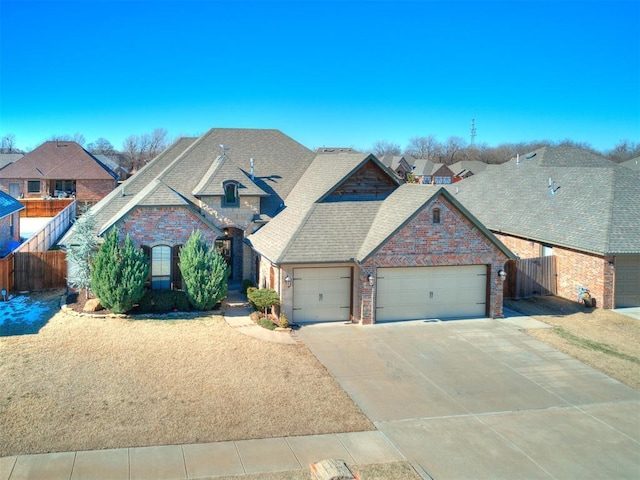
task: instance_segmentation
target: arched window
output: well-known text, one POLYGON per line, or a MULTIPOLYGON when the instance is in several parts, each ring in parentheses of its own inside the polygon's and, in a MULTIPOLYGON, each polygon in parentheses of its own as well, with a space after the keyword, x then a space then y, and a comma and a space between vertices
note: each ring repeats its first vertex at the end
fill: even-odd
POLYGON ((227 181, 223 183, 223 187, 224 193, 222 205, 225 207, 235 207, 239 206, 238 187, 238 183, 234 181, 227 181))
POLYGON ((164 245, 153 246, 151 250, 151 288, 154 290, 167 290, 171 288, 171 274, 172 254, 171 247, 164 245))

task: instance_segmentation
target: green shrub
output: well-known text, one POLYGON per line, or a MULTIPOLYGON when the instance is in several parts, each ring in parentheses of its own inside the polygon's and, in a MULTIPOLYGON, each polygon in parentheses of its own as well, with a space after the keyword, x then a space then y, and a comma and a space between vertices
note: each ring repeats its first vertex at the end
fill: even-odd
POLYGON ((274 322, 268 319, 269 318, 261 317, 257 322, 259 325, 270 330, 274 330, 277 326, 274 322))
POLYGON ((272 289, 256 289, 248 292, 248 297, 251 302, 255 305, 257 309, 261 311, 266 315, 268 312, 268 308, 275 305, 280 305, 279 297, 276 291, 272 289))
POLYGON ((144 295, 145 291, 144 287, 148 276, 148 260, 142 251, 135 248, 128 234, 125 240, 124 246, 120 246, 118 230, 114 228, 107 235, 103 243, 100 247, 91 266, 91 288, 104 307, 111 310, 115 313, 124 313, 130 310, 144 295))
POLYGON ((190 301, 195 307, 201 310, 210 310, 227 296, 229 268, 224 259, 213 246, 208 245, 202 237, 200 231, 194 231, 179 253, 179 266, 182 273, 185 290, 190 301))
POLYGON ((138 304, 136 313, 168 313, 174 311, 186 312, 193 310, 184 291, 174 290, 148 290, 138 304))

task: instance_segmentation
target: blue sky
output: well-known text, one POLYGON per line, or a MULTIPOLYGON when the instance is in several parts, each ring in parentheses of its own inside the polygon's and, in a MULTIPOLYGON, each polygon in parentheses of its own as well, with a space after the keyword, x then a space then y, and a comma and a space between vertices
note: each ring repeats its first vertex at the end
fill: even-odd
POLYGON ((88 143, 104 136, 118 149, 127 136, 148 133, 155 128, 166 128, 171 136, 201 134, 213 127, 277 128, 308 147, 349 146, 365 149, 380 139, 406 146, 409 137, 433 134, 441 141, 452 135, 469 139, 470 121, 475 118, 478 142, 494 145, 504 142, 570 138, 606 151, 622 139, 640 142, 640 1, 618 1, 368 1, 173 1, 78 0, 70 1, 0 0, 0 136, 14 133, 18 147, 28 149, 57 134, 83 133, 88 143))

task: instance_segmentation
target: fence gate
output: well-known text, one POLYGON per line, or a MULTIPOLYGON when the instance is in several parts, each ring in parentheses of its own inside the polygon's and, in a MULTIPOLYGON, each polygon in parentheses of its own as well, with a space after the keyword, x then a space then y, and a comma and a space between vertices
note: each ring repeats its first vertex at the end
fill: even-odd
POLYGON ((536 295, 557 295, 557 280, 556 257, 552 255, 548 256, 525 259, 509 260, 504 267, 507 274, 507 280, 504 284, 504 298, 524 298, 536 295))
POLYGON ((14 252, 14 287, 15 291, 35 291, 56 288, 62 288, 66 286, 67 265, 65 252, 60 250, 53 250, 44 252, 14 252))

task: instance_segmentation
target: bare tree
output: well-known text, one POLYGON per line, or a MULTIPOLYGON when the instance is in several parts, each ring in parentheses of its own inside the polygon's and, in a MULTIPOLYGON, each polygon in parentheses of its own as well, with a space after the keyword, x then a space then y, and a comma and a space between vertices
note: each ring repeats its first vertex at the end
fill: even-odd
POLYGON ((102 155, 113 155, 117 154, 117 152, 111 143, 107 139, 100 137, 94 142, 89 143, 86 147, 86 150, 93 154, 102 155))
POLYGON ((373 143, 372 149, 373 153, 378 157, 383 156, 388 154, 393 155, 400 155, 401 149, 399 144, 392 143, 385 140, 377 141, 373 143))
POLYGON ((611 160, 618 163, 635 158, 640 157, 640 143, 636 143, 628 140, 621 140, 615 145, 613 149, 605 153, 605 156, 611 160))
POLYGON ((17 152, 16 147, 15 140, 15 136, 12 132, 8 134, 3 136, 1 142, 0 153, 13 153, 17 152))
POLYGON ((432 159, 436 154, 442 148, 435 135, 428 135, 426 136, 415 136, 410 138, 409 143, 405 150, 405 154, 409 154, 416 158, 423 159, 432 159))
POLYGON ((466 142, 462 137, 454 136, 450 136, 443 145, 443 148, 439 163, 443 163, 449 165, 463 159, 464 158, 456 158, 463 156, 458 153, 467 147, 466 142))
POLYGON ((123 142, 123 154, 128 167, 135 170, 139 169, 163 151, 168 145, 168 133, 166 129, 160 128, 156 128, 152 133, 140 135, 131 135, 123 142))

